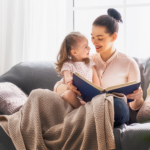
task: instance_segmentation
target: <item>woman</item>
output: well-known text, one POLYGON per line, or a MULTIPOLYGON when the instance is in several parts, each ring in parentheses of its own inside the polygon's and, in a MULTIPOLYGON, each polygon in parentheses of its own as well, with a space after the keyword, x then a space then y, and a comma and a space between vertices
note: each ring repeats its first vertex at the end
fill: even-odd
MULTIPOLYGON (((93 44, 95 47, 97 54, 92 55, 91 57, 96 64, 98 74, 101 84, 102 87, 104 88, 118 84, 122 84, 131 81, 135 80, 139 82, 140 80, 140 74, 139 69, 136 63, 133 58, 130 57, 123 54, 116 50, 114 43, 117 38, 118 31, 119 27, 118 22, 122 22, 122 19, 120 13, 114 9, 108 9, 108 15, 102 15, 97 18, 93 23, 92 31, 91 36, 91 40, 93 44)), ((129 109, 125 102, 116 98, 114 98, 114 106, 115 114, 114 118, 115 120, 114 126, 116 126, 120 125, 129 121, 129 109)), ((132 93, 125 96, 129 99, 134 99, 134 101, 129 103, 129 107, 133 110, 139 110, 142 105, 144 101, 143 100, 143 92, 141 88, 139 88, 132 93)), ((80 96, 80 92, 71 84, 69 84, 66 86, 58 82, 54 89, 59 93, 63 93, 64 90, 69 89, 73 90, 75 92, 80 96)))

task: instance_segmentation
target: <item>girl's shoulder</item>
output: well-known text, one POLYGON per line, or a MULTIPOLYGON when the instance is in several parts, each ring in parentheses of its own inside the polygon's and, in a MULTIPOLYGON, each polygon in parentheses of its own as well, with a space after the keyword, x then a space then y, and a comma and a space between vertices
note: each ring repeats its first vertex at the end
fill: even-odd
POLYGON ((73 66, 72 61, 67 61, 63 63, 61 71, 62 70, 68 69, 71 70, 73 66))
POLYGON ((72 72, 73 68, 72 62, 71 61, 67 61, 63 63, 61 70, 61 74, 63 75, 63 71, 67 70, 68 71, 72 72))
POLYGON ((67 61, 63 63, 63 67, 64 66, 68 65, 69 66, 73 65, 72 61, 70 60, 71 61, 67 61))

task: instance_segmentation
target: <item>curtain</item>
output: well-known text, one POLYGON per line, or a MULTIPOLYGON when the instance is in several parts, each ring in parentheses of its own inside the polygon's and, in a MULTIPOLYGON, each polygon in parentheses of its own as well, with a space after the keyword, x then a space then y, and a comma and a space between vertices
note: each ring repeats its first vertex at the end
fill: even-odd
POLYGON ((25 61, 55 61, 58 52, 62 41, 66 33, 66 0, 0 0, 0 76, 7 71, 13 66, 18 63, 25 61))

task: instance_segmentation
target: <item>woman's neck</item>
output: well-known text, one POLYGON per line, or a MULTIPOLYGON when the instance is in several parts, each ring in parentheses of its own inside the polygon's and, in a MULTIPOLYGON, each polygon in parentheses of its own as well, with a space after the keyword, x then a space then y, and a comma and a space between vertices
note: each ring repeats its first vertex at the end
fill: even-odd
POLYGON ((103 59, 104 63, 105 62, 115 53, 116 49, 116 47, 115 49, 114 47, 110 49, 105 51, 104 52, 100 54, 102 59, 103 59))

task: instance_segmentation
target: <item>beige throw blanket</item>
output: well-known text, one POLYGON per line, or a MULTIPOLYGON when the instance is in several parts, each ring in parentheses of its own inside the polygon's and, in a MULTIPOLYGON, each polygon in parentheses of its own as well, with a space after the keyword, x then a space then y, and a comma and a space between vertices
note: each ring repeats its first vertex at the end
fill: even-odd
MULTIPOLYGON (((81 106, 77 109, 73 109, 70 104, 65 101, 57 94, 49 90, 38 89, 31 92, 27 101, 20 111, 12 115, 8 116, 4 115, 0 117, 0 123, 4 130, 9 135, 13 142, 17 150, 72 150, 98 150, 115 149, 115 142, 113 132, 114 117, 113 96, 112 94, 106 94, 98 95, 85 105, 81 106)), ((124 96, 121 98, 125 98, 124 96)))

